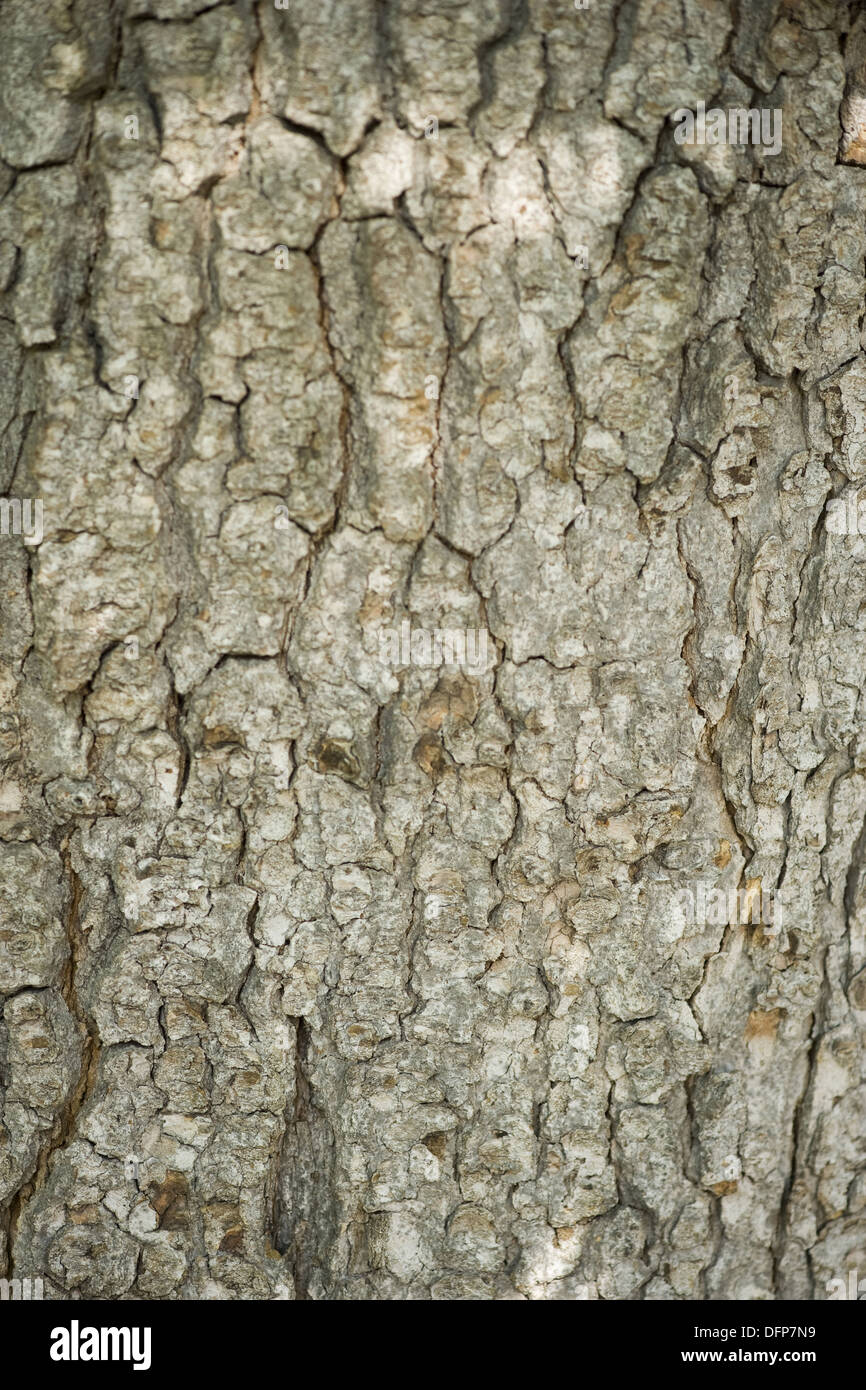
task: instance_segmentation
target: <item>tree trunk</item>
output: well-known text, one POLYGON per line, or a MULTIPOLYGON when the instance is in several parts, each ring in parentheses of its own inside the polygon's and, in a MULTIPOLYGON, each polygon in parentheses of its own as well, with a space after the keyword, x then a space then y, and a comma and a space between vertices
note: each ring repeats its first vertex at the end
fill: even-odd
POLYGON ((862 337, 866 224, 866 21, 836 0, 320 0, 319 4, 191 0, 5 0, 0 16, 1 521, 0 1267, 59 1298, 518 1299, 822 1299, 866 1259, 866 621, 866 503, 866 359, 862 337))

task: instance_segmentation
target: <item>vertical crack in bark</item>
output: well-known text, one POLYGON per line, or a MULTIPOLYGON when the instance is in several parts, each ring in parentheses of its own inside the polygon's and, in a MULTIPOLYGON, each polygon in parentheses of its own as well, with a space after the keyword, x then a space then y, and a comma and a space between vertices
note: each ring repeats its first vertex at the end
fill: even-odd
POLYGON ((59 990, 71 1015, 78 1025, 81 1042, 81 1055, 79 1075, 39 1152, 35 1166, 26 1183, 19 1188, 9 1205, 8 1238, 8 1278, 14 1275, 15 1243, 19 1227, 29 1202, 44 1186, 48 1177, 51 1161, 73 1137, 78 1117, 93 1092, 97 1077, 101 1046, 95 1023, 82 1008, 78 993, 78 981, 83 953, 86 947, 80 924, 81 882, 71 865, 68 843, 62 850, 68 889, 68 902, 65 926, 69 952, 59 990))
POLYGON ((296 1020, 294 1096, 291 1115, 284 1138, 280 1167, 280 1193, 277 1206, 275 1247, 287 1260, 293 1276, 296 1299, 305 1301, 323 1297, 322 1280, 337 1233, 337 1222, 332 1183, 335 1139, 329 1120, 317 1104, 309 1076, 311 1036, 307 1021, 302 1017, 296 1020))

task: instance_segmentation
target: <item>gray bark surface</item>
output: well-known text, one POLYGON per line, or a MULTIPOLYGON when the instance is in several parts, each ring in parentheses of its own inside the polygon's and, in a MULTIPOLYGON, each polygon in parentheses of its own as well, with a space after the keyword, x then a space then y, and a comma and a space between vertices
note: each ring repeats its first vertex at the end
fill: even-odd
POLYGON ((866 542, 855 522, 866 471, 866 22, 859 6, 822 0, 528 0, 234 0, 4 0, 0 13, 0 494, 42 503, 44 535, 0 534, 0 1272, 42 1278, 53 1299, 825 1299, 830 1281, 866 1267, 866 542), (782 111, 783 147, 677 144, 674 112, 698 105, 782 111), (381 631, 489 633, 484 668, 385 661, 381 631), (761 896, 761 921, 686 911, 700 889, 761 896))

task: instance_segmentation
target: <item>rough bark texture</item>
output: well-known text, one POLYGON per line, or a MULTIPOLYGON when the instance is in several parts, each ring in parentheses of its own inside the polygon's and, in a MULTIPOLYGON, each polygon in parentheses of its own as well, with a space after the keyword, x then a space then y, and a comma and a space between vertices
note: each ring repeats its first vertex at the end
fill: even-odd
POLYGON ((866 485, 866 20, 831 0, 373 0, 235 0, 5 0, 0 11, 0 493, 44 504, 44 536, 0 535, 0 877, 0 1266, 58 1298, 521 1299, 823 1299, 830 1279, 866 1269, 866 537, 828 528, 828 504, 866 485), (673 114, 698 104, 782 110, 783 147, 677 144, 673 114), (484 669, 386 662, 379 631, 469 629, 491 634, 484 669), (775 894, 777 923, 692 919, 682 905, 703 885, 775 894))

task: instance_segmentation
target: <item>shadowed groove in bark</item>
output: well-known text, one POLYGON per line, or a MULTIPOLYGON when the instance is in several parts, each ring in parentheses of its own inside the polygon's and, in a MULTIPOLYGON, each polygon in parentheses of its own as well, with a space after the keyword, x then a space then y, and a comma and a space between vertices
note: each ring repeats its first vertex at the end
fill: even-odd
POLYGON ((70 1014, 80 1030, 80 1072, 39 1153, 34 1169, 9 1202, 7 1224, 7 1264, 6 1277, 13 1278, 15 1242, 18 1226, 27 1204, 44 1185, 54 1156, 66 1145, 74 1134, 78 1116, 93 1092, 97 1079, 101 1047, 98 1032, 93 1021, 82 1009, 78 998, 77 979, 83 945, 79 913, 82 890, 81 883, 70 862, 68 848, 64 847, 63 856, 68 885, 68 906, 65 925, 70 952, 59 989, 70 1014))
POLYGON ((295 1298, 303 1300, 322 1296, 322 1276, 329 1254, 329 1247, 336 1237, 336 1220, 331 1178, 334 1160, 334 1135, 327 1118, 317 1105, 309 1076, 311 1037, 309 1026, 303 1017, 296 1020, 294 1102, 284 1136, 280 1161, 275 1248, 286 1257, 294 1279, 295 1298))

